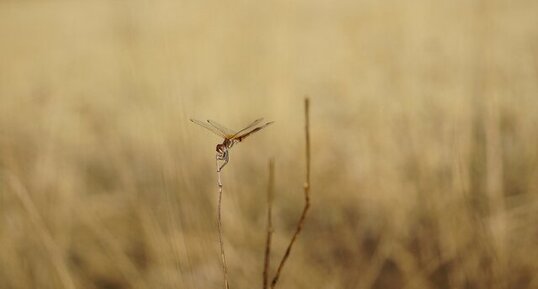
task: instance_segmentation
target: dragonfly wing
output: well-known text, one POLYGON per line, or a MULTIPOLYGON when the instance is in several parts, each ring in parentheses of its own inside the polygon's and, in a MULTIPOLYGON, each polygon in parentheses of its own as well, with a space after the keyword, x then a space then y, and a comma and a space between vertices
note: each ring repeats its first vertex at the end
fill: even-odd
POLYGON ((272 121, 260 126, 253 128, 255 129, 249 130, 248 130, 239 135, 235 136, 233 139, 238 141, 240 142, 247 137, 260 130, 268 126, 274 122, 272 121))
POLYGON ((220 124, 215 121, 211 120, 208 120, 206 121, 218 130, 223 134, 225 138, 230 138, 237 133, 234 131, 220 124))
POLYGON ((192 122, 201 126, 209 130, 217 135, 223 137, 221 138, 226 138, 226 135, 222 132, 216 128, 210 125, 209 123, 200 121, 195 119, 190 119, 191 121, 192 122))
POLYGON ((251 129, 261 122, 263 119, 264 118, 260 118, 255 120, 247 126, 234 134, 231 138, 235 138, 235 137, 240 135, 251 129))

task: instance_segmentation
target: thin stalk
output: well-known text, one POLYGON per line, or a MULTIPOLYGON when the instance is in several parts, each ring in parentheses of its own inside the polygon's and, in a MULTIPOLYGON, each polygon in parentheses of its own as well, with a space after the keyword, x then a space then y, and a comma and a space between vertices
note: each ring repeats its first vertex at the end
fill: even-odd
POLYGON ((280 276, 283 267, 290 254, 292 247, 295 242, 297 237, 302 230, 306 216, 308 210, 310 206, 310 166, 311 162, 310 151, 310 138, 309 107, 309 99, 305 97, 305 136, 306 140, 305 144, 306 148, 306 173, 304 187, 305 206, 298 222, 296 230, 292 237, 283 257, 280 262, 276 273, 273 279, 271 284, 271 288, 275 288, 280 276))
POLYGON ((269 174, 267 196, 268 209, 267 212, 267 234, 266 239, 265 254, 263 276, 263 289, 267 289, 269 280, 270 257, 272 236, 273 231, 272 222, 272 206, 274 191, 274 160, 270 158, 269 163, 269 174))
POLYGON ((221 255, 222 267, 224 278, 224 288, 229 289, 229 286, 227 272, 227 265, 224 248, 224 244, 222 235, 223 235, 221 216, 221 206, 223 186, 221 182, 221 178, 220 171, 221 171, 218 164, 218 159, 216 163, 217 171, 216 169, 217 175, 217 181, 219 194, 218 197, 218 210, 217 214, 218 230, 219 240, 221 255))

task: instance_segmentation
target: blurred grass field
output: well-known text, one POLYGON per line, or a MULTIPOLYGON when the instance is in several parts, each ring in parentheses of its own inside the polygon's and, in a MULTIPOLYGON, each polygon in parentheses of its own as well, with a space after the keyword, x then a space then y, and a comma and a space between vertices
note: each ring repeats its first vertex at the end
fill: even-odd
POLYGON ((278 288, 445 288, 449 289, 538 288, 538 5, 534 0, 423 1, 218 1, 55 1, 0 1, 0 289, 222 288, 216 225, 217 188, 214 167, 215 143, 222 141, 187 120, 213 118, 236 129, 260 116, 276 123, 232 149, 230 162, 223 172, 224 192, 223 226, 232 288, 261 288, 264 244, 268 158, 276 159, 276 192, 274 208, 273 265, 281 257, 301 211, 304 173, 303 96, 311 96, 312 172, 312 209, 282 275, 278 288))

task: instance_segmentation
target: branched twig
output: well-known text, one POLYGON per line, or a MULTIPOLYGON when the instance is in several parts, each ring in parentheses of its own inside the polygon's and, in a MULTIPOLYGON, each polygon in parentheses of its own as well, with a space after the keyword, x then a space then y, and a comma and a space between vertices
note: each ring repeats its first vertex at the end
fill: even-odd
POLYGON ((309 99, 305 97, 305 127, 306 149, 306 175, 305 179, 304 188, 305 205, 302 213, 298 222, 296 230, 280 262, 276 273, 273 279, 271 284, 271 288, 274 288, 278 281, 283 267, 291 251, 293 245, 297 237, 301 231, 306 217, 307 212, 310 206, 310 200, 309 196, 310 186, 310 143, 309 120, 309 99))
POLYGON ((263 275, 263 289, 268 289, 270 261, 271 242, 273 230, 272 225, 272 204, 273 200, 274 180, 274 160, 270 158, 269 165, 269 174, 267 196, 268 207, 267 216, 267 233, 265 251, 265 255, 263 275))
POLYGON ((229 289, 228 279, 227 274, 227 266, 224 248, 222 227, 221 216, 221 208, 222 192, 223 186, 221 182, 220 171, 221 171, 218 162, 218 158, 216 162, 217 174, 217 182, 219 190, 218 203, 217 222, 218 220, 218 231, 220 247, 222 263, 222 267, 224 275, 224 287, 225 289, 229 289))

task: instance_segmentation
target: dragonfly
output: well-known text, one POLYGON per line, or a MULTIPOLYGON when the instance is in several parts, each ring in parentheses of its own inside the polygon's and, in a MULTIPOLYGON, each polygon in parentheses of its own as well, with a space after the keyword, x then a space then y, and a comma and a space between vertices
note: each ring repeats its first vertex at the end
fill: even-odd
POLYGON ((209 130, 220 137, 224 138, 223 142, 216 146, 216 157, 217 163, 219 160, 225 162, 219 167, 217 164, 218 168, 217 171, 220 172, 224 166, 228 163, 229 159, 229 151, 232 147, 235 144, 242 141, 249 136, 257 132, 273 123, 273 121, 263 123, 264 118, 260 118, 255 120, 241 130, 237 131, 232 130, 212 120, 207 120, 207 122, 200 121, 195 119, 189 119, 194 123, 199 125, 209 130))

